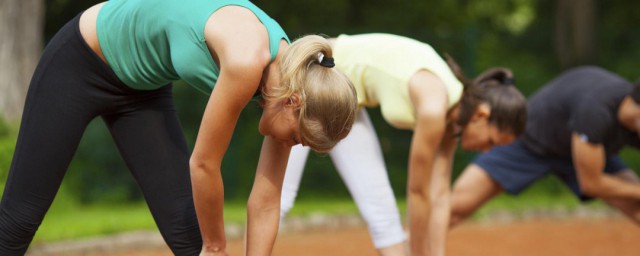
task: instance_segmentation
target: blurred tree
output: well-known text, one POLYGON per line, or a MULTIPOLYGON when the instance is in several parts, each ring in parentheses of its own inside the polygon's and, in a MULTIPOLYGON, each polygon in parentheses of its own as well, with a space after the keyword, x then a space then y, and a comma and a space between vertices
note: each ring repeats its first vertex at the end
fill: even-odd
POLYGON ((640 46, 639 48, 640 37, 640 33, 633 33, 637 28, 637 24, 640 24, 640 1, 635 1, 626 0, 624 1, 597 1, 598 4, 597 9, 599 13, 600 21, 595 24, 598 32, 598 50, 599 54, 598 59, 599 64, 635 82, 640 78, 640 73, 638 69, 638 59, 640 59, 640 46))
POLYGON ((562 67, 565 68, 588 64, 595 64, 597 56, 596 47, 596 6, 594 0, 559 0, 556 2, 555 25, 555 46, 558 59, 562 67))
POLYGON ((20 118, 24 105, 25 97, 31 76, 38 60, 42 47, 42 40, 43 12, 44 4, 42 0, 1 0, 0 5, 0 112, 6 119, 13 120, 20 118))
MULTIPOLYGON (((251 0, 280 23, 291 39, 307 34, 325 34, 332 37, 344 33, 349 34, 379 32, 391 33, 411 37, 430 44, 440 53, 448 53, 455 58, 470 77, 489 67, 502 66, 511 68, 516 75, 518 88, 528 95, 557 75, 567 66, 562 59, 574 60, 579 56, 588 56, 587 61, 570 63, 592 63, 602 66, 633 80, 638 79, 637 60, 640 56, 640 33, 630 33, 640 21, 640 2, 628 0, 608 1, 580 0, 485 0, 481 1, 459 0, 434 1, 412 0, 389 1, 385 0, 281 0, 277 1, 251 0)), ((89 126, 65 181, 65 185, 84 202, 111 200, 138 200, 142 197, 100 120, 89 126)), ((256 129, 261 109, 252 103, 244 111, 238 122, 229 151, 224 160, 222 170, 225 183, 225 198, 243 200, 248 196, 253 180, 262 138, 256 129)), ((378 109, 369 109, 370 114, 381 142, 391 181, 397 195, 403 197, 405 192, 407 161, 411 132, 394 129, 383 120, 378 109)), ((302 186, 306 196, 327 195, 343 196, 348 194, 328 157, 314 154, 309 160, 302 186)), ((207 97, 181 82, 176 82, 174 88, 175 102, 189 146, 193 146, 207 97)), ((81 11, 103 0, 46 0, 44 40, 51 38, 57 30, 81 11)), ((9 4, 22 5, 35 0, 0 0, 0 45, 4 46, 6 28, 24 31, 31 30, 14 21, 6 21, 6 13, 16 14, 8 10, 9 4)), ((454 170, 457 174, 465 166, 474 154, 457 152, 454 170)), ((0 61, 0 83, 5 82, 4 74, 17 63, 18 57, 9 57, 10 63, 0 61)), ((22 18, 35 16, 38 9, 32 9, 22 18)), ((631 159, 638 154, 636 150, 622 157, 631 159)), ((5 148, 12 148, 16 143, 10 140, 5 148)), ((632 167, 639 169, 637 162, 629 161, 632 167)), ((7 95, 0 86, 0 98, 7 95)), ((4 151, 0 139, 0 155, 4 151)))
POLYGON ((46 42, 65 24, 81 12, 92 6, 106 0, 46 0, 45 13, 44 36, 46 42))

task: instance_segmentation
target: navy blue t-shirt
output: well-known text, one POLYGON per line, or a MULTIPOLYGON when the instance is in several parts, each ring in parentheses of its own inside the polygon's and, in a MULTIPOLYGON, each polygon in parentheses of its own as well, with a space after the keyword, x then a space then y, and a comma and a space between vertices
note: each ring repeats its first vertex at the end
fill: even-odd
POLYGON ((582 67, 568 70, 547 84, 530 98, 528 105, 528 115, 527 126, 522 138, 526 147, 540 155, 571 157, 571 138, 574 131, 586 140, 595 144, 603 144, 607 155, 615 154, 626 145, 640 148, 640 139, 638 134, 625 128, 618 122, 617 115, 619 106, 625 96, 629 95, 633 88, 632 84, 619 76, 601 68, 595 67, 582 67))

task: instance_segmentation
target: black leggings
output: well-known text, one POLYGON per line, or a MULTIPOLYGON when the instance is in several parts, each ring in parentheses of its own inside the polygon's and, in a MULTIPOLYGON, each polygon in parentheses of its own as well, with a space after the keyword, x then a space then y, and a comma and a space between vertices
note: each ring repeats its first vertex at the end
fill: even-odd
POLYGON ((150 91, 132 89, 121 82, 114 73, 87 45, 79 33, 79 14, 58 32, 45 49, 31 81, 13 160, 0 206, 0 255, 24 255, 56 194, 85 129, 91 120, 100 116, 107 125, 123 158, 140 188, 163 237, 175 255, 196 255, 200 252, 202 243, 193 203, 188 161, 189 152, 174 108, 171 85, 150 91))

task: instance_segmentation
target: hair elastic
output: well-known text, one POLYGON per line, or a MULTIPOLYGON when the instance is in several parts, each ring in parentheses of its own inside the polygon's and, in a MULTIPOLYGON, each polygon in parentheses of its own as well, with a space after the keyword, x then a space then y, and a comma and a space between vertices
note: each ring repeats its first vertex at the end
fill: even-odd
POLYGON ((502 80, 501 82, 503 86, 504 85, 508 86, 511 85, 515 85, 515 78, 511 77, 507 77, 505 76, 502 80))
POLYGON ((331 57, 325 57, 324 54, 320 53, 318 55, 318 61, 320 65, 329 68, 331 68, 335 66, 334 59, 331 57))

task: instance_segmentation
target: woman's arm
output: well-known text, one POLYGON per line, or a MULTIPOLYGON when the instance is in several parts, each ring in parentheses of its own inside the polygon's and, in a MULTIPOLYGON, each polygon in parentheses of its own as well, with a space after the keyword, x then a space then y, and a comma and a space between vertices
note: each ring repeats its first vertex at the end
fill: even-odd
POLYGON ((192 156, 190 162, 193 196, 203 241, 203 255, 225 255, 226 245, 223 217, 223 187, 221 173, 221 163, 230 141, 238 118, 242 110, 256 91, 262 78, 262 74, 269 60, 268 42, 264 26, 249 20, 256 16, 249 16, 242 18, 242 14, 217 11, 209 21, 219 26, 206 26, 205 35, 209 48, 219 62, 221 71, 216 84, 205 109, 192 156), (237 33, 238 29, 247 33, 237 33), (226 26, 221 24, 234 24, 226 26))
POLYGON ((270 137, 265 137, 261 151, 257 171, 247 207, 247 255, 270 255, 275 241, 278 229, 280 214, 280 200, 282 185, 289 155, 292 145, 280 142, 270 137))
POLYGON ((440 145, 438 153, 436 155, 433 169, 431 185, 431 192, 432 212, 429 224, 430 248, 430 255, 445 255, 446 236, 450 217, 450 193, 451 175, 454 155, 457 141, 454 136, 452 130, 448 129, 440 145))
POLYGON ((251 84, 258 84, 261 72, 257 72, 255 67, 249 66, 241 70, 247 70, 241 74, 235 68, 225 67, 221 73, 204 112, 200 128, 190 163, 191 175, 195 206, 203 240, 203 251, 215 252, 224 251, 226 243, 225 239, 223 218, 223 187, 221 173, 221 163, 230 141, 238 118, 242 110, 256 90, 243 90, 242 87, 249 88, 251 84))
POLYGON ((413 76, 410 82, 410 96, 416 112, 416 124, 410 150, 408 184, 408 206, 410 241, 410 248, 412 256, 427 255, 439 246, 430 243, 434 234, 430 234, 431 218, 433 207, 431 198, 435 159, 446 130, 447 96, 446 90, 440 79, 426 71, 420 71, 413 76))
POLYGON ((225 68, 225 71, 221 72, 218 82, 211 96, 204 112, 200 128, 190 163, 191 175, 195 206, 203 240, 203 252, 217 252, 224 251, 226 246, 223 219, 223 187, 221 173, 221 163, 230 141, 238 118, 242 110, 249 100, 253 92, 249 93, 244 90, 234 88, 249 87, 248 84, 260 82, 250 76, 239 77, 240 74, 234 74, 231 68, 225 68))

